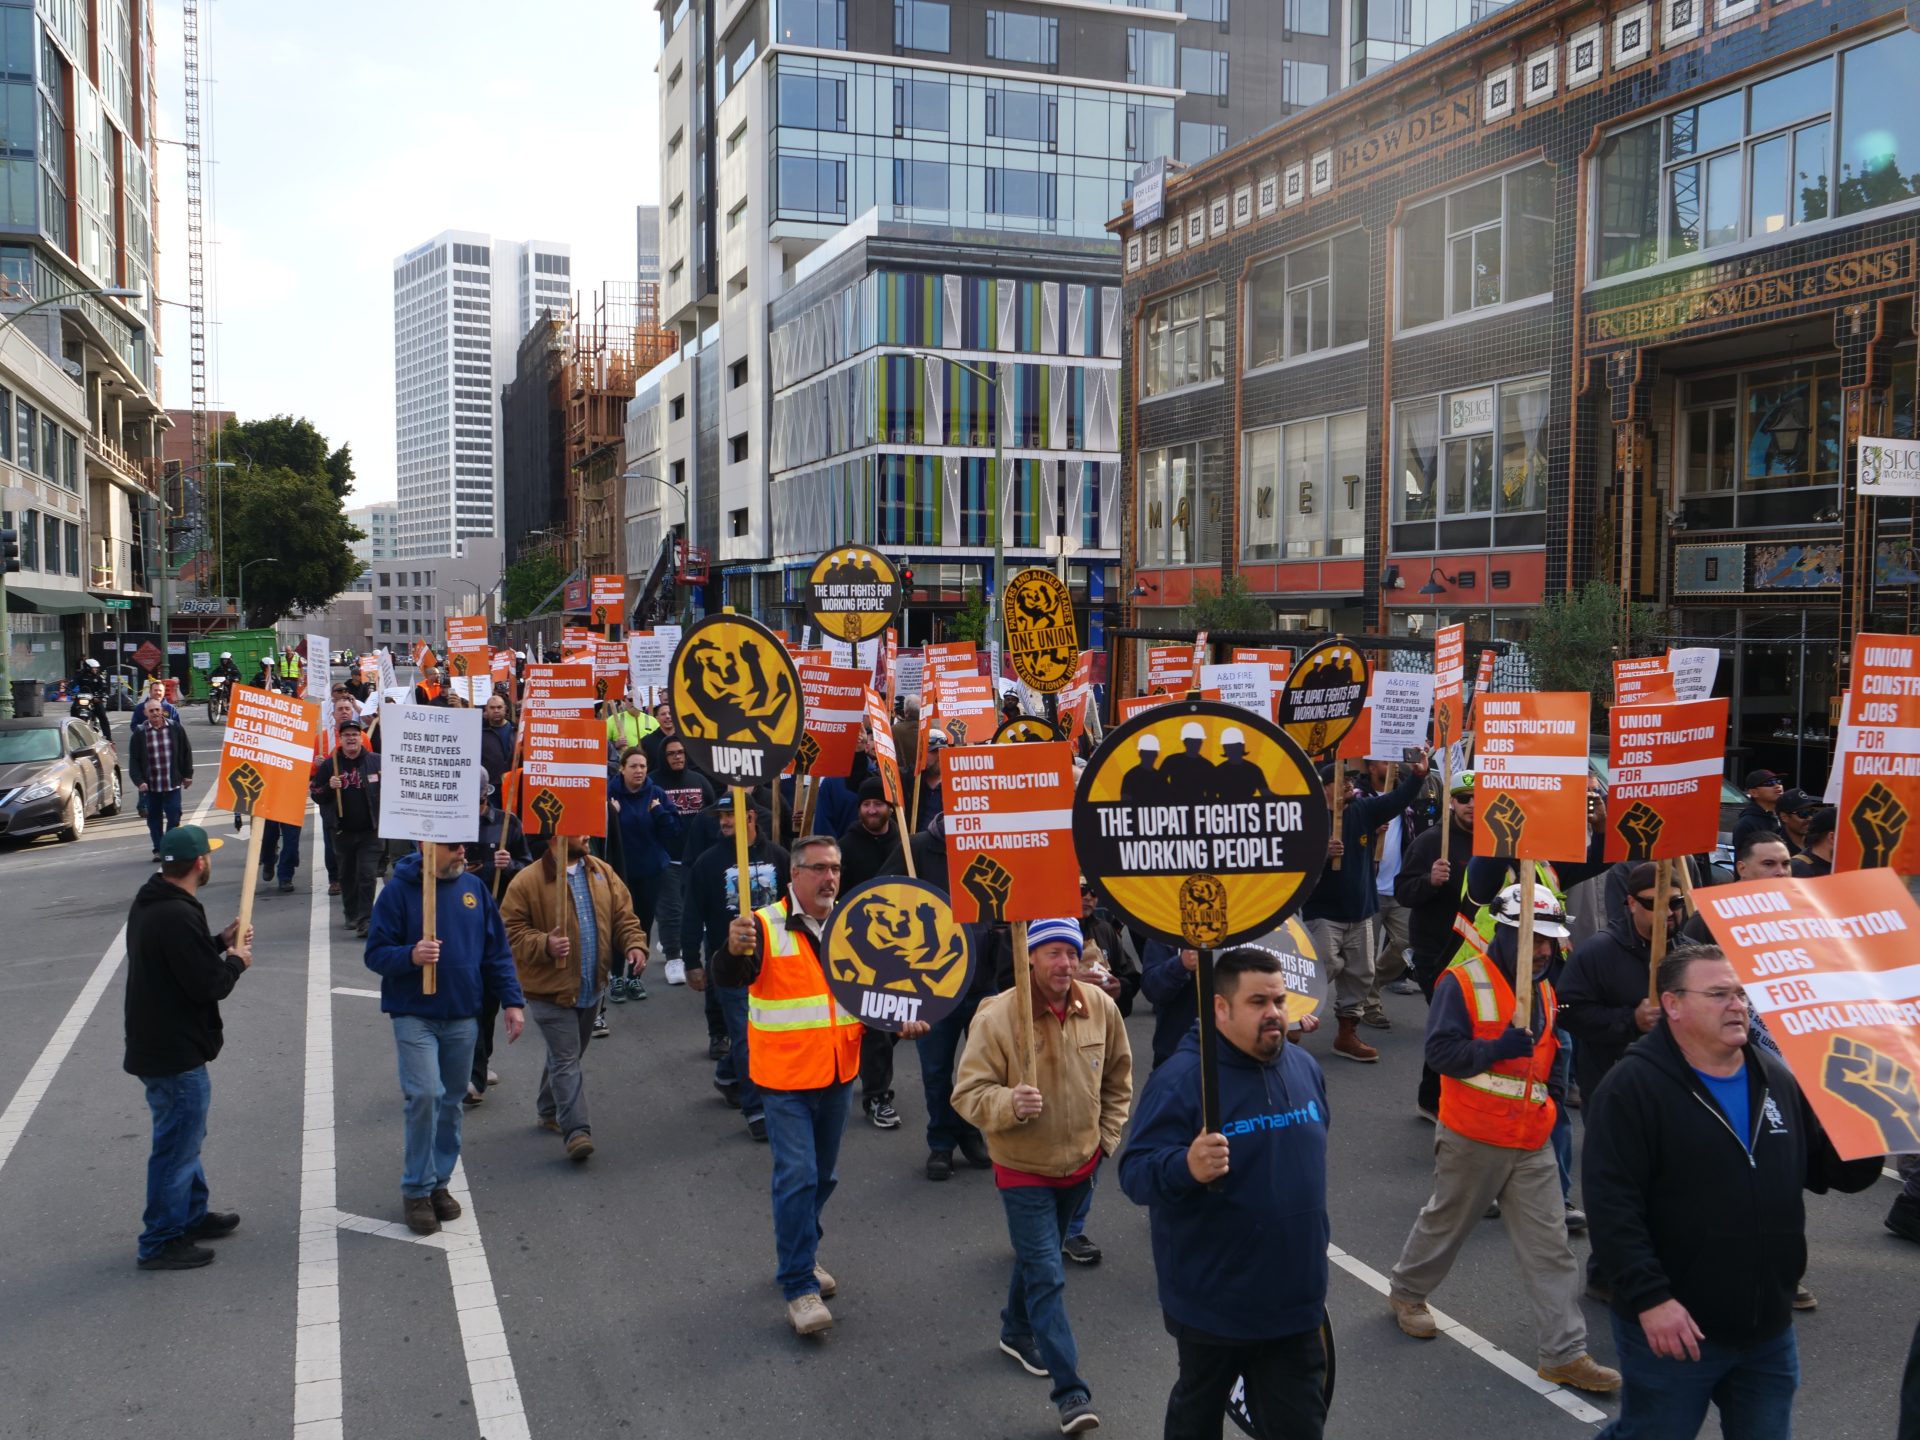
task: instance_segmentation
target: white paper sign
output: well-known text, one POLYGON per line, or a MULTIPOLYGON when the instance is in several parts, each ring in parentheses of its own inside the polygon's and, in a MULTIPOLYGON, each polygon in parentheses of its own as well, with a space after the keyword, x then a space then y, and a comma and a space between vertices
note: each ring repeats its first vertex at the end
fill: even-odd
POLYGON ((382 779, 379 832, 381 839, 462 843, 478 838, 482 768, 480 760, 481 712, 476 710, 398 704, 383 712, 380 736, 382 779))
POLYGON ((305 698, 326 702, 331 689, 332 646, 327 636, 309 633, 305 635, 306 661, 304 688, 305 698))
POLYGON ((379 689, 383 692, 392 690, 398 687, 397 675, 391 651, 383 647, 377 653, 379 689))
POLYGON ((1858 486, 1863 498, 1892 497, 1920 497, 1920 441, 1861 437, 1858 441, 1858 486))
POLYGON ((1269 667, 1265 663, 1242 662, 1225 664, 1206 664, 1201 667, 1200 689, 1218 689, 1222 703, 1235 705, 1265 717, 1271 715, 1271 684, 1269 667))
POLYGON ((683 635, 683 627, 678 624, 659 624, 654 627, 654 635, 665 647, 670 663, 671 657, 680 645, 683 635))
POLYGON ((668 687, 672 649, 657 632, 651 635, 637 634, 626 637, 629 670, 628 693, 637 696, 649 690, 668 687))
POLYGON ((877 658, 880 641, 878 637, 859 642, 857 655, 850 642, 823 636, 823 643, 829 654, 829 663, 834 667, 846 669, 859 668, 871 674, 877 658))
POLYGON ((896 656, 895 677, 895 696, 919 699, 923 692, 924 664, 923 651, 917 650, 900 650, 896 656))
POLYGON ((490 674, 465 677, 450 677, 447 682, 451 694, 476 708, 483 707, 493 692, 493 683, 490 674))
POLYGON ((1718 649, 1713 647, 1669 649, 1667 658, 1677 701, 1686 702, 1710 699, 1720 657, 1718 649))
POLYGON ((1825 805, 1837 806, 1840 802, 1848 752, 1856 742, 1857 728, 1853 723, 1851 714, 1852 704, 1851 690, 1841 696, 1841 713, 1842 723, 1838 731, 1830 771, 1822 798, 1825 805))
POLYGON ((1367 706, 1371 727, 1368 757, 1398 763, 1404 759, 1404 750, 1424 747, 1427 743, 1436 677, 1432 673, 1374 670, 1367 706))

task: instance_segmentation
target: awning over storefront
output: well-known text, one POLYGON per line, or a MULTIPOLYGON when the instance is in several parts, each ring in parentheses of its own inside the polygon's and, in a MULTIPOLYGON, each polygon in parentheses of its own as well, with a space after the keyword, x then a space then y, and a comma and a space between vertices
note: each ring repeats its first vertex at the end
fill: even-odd
POLYGON ((8 612, 64 615, 103 612, 108 608, 100 600, 82 591, 73 591, 23 585, 9 581, 6 588, 8 612))

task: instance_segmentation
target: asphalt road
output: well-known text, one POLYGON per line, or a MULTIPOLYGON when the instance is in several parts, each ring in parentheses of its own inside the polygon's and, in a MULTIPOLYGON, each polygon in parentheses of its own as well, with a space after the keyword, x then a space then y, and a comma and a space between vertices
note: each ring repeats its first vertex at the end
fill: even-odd
MULTIPOLYGON (((654 979, 650 1001, 622 1006, 588 1060, 597 1155, 576 1168, 533 1122, 538 1037, 498 1052, 501 1085, 466 1120, 467 1217, 429 1245, 399 1235, 399 1103, 389 1028, 365 992, 377 984, 306 864, 297 894, 260 896, 255 965, 229 1001, 205 1158, 216 1204, 245 1216, 211 1268, 180 1275, 134 1269, 149 1125, 139 1085, 121 1071, 122 928, 129 898, 150 871, 144 826, 130 811, 71 846, 47 841, 0 852, 0 1103, 0 1412, 0 1437, 77 1437, 703 1436, 782 1440, 796 1433, 987 1438, 1057 1433, 1046 1390, 995 1350, 1009 1251, 989 1175, 964 1169, 943 1186, 922 1178, 924 1113, 913 1046, 899 1049, 901 1131, 850 1126, 821 1258, 840 1280, 834 1332, 806 1343, 788 1333, 773 1275, 766 1155, 711 1090, 699 996, 654 979)), ((1422 1344, 1399 1335, 1377 1290, 1429 1188, 1431 1130, 1412 1113, 1422 1001, 1389 996, 1395 1026, 1375 1067, 1326 1058, 1334 1132, 1331 1172, 1339 1381, 1328 1434, 1454 1440, 1592 1435, 1609 1406, 1562 1408, 1530 1385, 1534 1336, 1500 1224, 1485 1222, 1434 1305, 1472 1333, 1422 1344)), ((1808 1198, 1816 1313, 1801 1318, 1800 1434, 1831 1440, 1885 1440, 1893 1434, 1897 1379, 1920 1296, 1920 1252, 1880 1228, 1894 1183, 1863 1196, 1808 1198)), ((1156 1437, 1175 1360, 1155 1303, 1145 1220, 1105 1175, 1090 1224, 1106 1262, 1070 1273, 1068 1308, 1108 1435, 1156 1437)), ((216 927, 235 913, 244 849, 228 844, 205 900, 216 927)), ((214 732, 189 722, 204 769, 190 811, 211 784, 214 732)), ((1151 1013, 1143 1003, 1130 1024, 1143 1082, 1151 1013)), ((1594 1354, 1612 1359, 1605 1315, 1587 1303, 1594 1354)))

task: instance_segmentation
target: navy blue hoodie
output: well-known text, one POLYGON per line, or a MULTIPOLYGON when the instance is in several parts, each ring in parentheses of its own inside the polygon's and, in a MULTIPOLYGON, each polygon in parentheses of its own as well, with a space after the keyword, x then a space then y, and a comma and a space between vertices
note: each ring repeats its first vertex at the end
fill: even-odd
POLYGON ((364 964, 382 977, 381 1006, 383 1013, 449 1019, 479 1016, 484 995, 491 992, 503 1007, 523 1007, 525 1003, 501 916, 484 882, 470 872, 438 883, 436 929, 442 947, 435 995, 422 994, 421 969, 413 964, 411 951, 422 933, 422 856, 417 850, 399 859, 373 907, 364 964))
POLYGON ((1231 1342, 1271 1340, 1319 1328, 1328 1291, 1326 1153, 1329 1118, 1324 1079, 1317 1062, 1297 1045, 1283 1044, 1272 1062, 1261 1063, 1221 1039, 1218 1048, 1222 1131, 1229 1140, 1231 1169, 1212 1191, 1200 1186, 1187 1167, 1187 1149, 1202 1127, 1197 1023, 1169 1060, 1152 1073, 1136 1106, 1130 1138, 1119 1160, 1119 1180, 1127 1196, 1150 1209, 1150 1230, 1160 1301, 1168 1323, 1231 1342))

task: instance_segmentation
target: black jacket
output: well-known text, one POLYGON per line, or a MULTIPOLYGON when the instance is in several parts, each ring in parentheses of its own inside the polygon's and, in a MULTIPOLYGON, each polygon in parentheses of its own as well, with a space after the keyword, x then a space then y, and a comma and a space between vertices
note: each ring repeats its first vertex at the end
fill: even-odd
POLYGON ((1467 868, 1472 858, 1473 830, 1454 825, 1449 846, 1450 880, 1438 888, 1430 882, 1430 870, 1440 854, 1442 828, 1437 823, 1416 835, 1404 853, 1400 872, 1394 886, 1395 899, 1408 910, 1408 937, 1416 959, 1430 963, 1434 974, 1449 961, 1460 943, 1452 925, 1460 913, 1467 868))
POLYGON ((138 1077, 174 1076, 213 1061, 222 1048, 224 1030, 217 1002, 229 994, 246 967, 241 960, 226 956, 218 939, 209 932, 203 907, 197 898, 156 873, 137 891, 127 921, 128 978, 125 999, 125 1046, 123 1070, 138 1077))
POLYGON ((877 836, 872 834, 857 820, 838 837, 842 866, 841 893, 845 893, 873 878, 890 875, 905 875, 906 871, 897 829, 890 823, 888 829, 877 836))
POLYGON ((1883 1158, 1841 1162, 1791 1074, 1780 1060, 1751 1042, 1744 1049, 1752 1131, 1748 1153, 1662 1020, 1628 1050, 1588 1103, 1581 1179, 1597 1268, 1610 1280, 1615 1311, 1628 1323, 1668 1299, 1678 1299, 1710 1340, 1733 1346, 1753 1345, 1780 1335, 1791 1321, 1791 1302, 1806 1265, 1804 1190, 1861 1192, 1876 1183, 1883 1158))
POLYGON ((489 787, 495 791, 495 799, 505 798, 497 793, 506 772, 512 768, 516 743, 516 730, 510 723, 496 728, 482 723, 480 743, 480 757, 489 787))
POLYGON ((1630 920, 1622 920, 1590 936, 1575 949, 1558 990, 1561 1006, 1561 1025, 1576 1038, 1572 1061, 1581 1096, 1591 1098, 1600 1082, 1642 1033, 1634 1019, 1635 1008, 1649 996, 1651 944, 1634 930, 1630 920))
POLYGON ((343 832, 359 833, 377 831, 379 814, 379 778, 382 768, 379 753, 365 748, 357 761, 349 761, 342 751, 328 757, 315 768, 309 791, 317 806, 336 811, 336 827, 343 832), (344 782, 337 801, 330 784, 337 768, 344 782))
MULTIPOLYGON (((726 950, 728 925, 735 916, 734 896, 738 886, 729 880, 737 865, 735 842, 722 836, 689 864, 678 949, 688 969, 704 968, 707 958, 726 950)), ((788 851, 763 840, 753 843, 749 851, 749 865, 772 864, 775 872, 773 891, 766 904, 787 894, 790 876, 788 851)))
POLYGON ((1742 843, 1749 835, 1763 831, 1782 841, 1786 839, 1784 824, 1777 811, 1768 811, 1751 801, 1736 814, 1731 836, 1731 844, 1736 857, 1742 843))
MULTIPOLYGON (((172 777, 177 789, 193 779, 193 754, 190 740, 179 719, 167 720, 167 728, 172 740, 172 777)), ((132 780, 136 787, 147 783, 145 734, 143 727, 128 737, 132 780)))
POLYGON ((1342 819, 1343 858, 1337 871, 1329 861, 1302 912, 1304 918, 1350 923, 1366 919, 1378 911, 1375 865, 1377 856, 1376 830, 1397 817, 1419 796, 1425 778, 1410 771, 1397 788, 1380 796, 1361 795, 1346 802, 1342 819))

